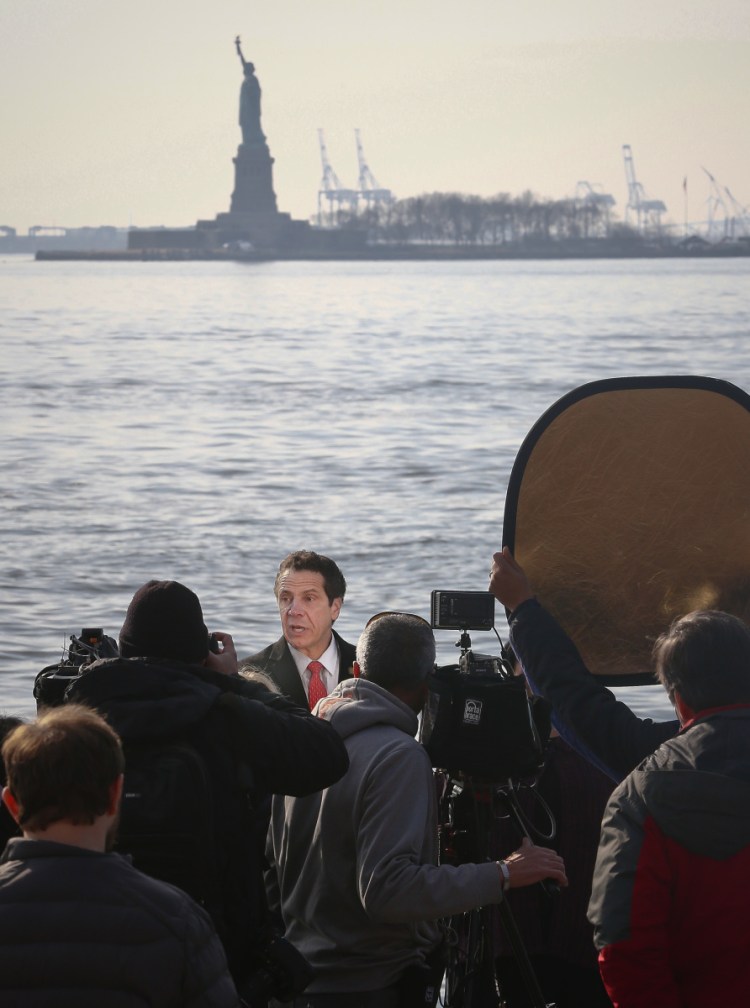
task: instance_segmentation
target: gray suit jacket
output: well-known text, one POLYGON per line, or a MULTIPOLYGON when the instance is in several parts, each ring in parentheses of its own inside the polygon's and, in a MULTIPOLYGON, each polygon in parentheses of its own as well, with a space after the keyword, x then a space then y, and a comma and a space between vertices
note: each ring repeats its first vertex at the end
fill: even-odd
MULTIPOLYGON (((309 703, 296 665, 289 649, 286 639, 283 637, 261 651, 241 660, 241 666, 252 665, 264 671, 279 687, 283 694, 298 705, 307 708, 309 703)), ((337 643, 339 654, 339 681, 352 677, 352 667, 355 657, 355 646, 345 641, 333 629, 333 635, 337 643)))

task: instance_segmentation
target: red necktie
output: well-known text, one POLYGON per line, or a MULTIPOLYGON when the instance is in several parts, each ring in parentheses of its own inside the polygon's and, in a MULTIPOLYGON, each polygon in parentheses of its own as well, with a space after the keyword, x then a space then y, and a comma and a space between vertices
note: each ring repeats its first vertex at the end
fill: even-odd
POLYGON ((310 711, 314 708, 316 704, 319 700, 327 695, 327 691, 320 672, 324 671, 324 666, 318 661, 311 661, 307 667, 311 674, 308 689, 308 699, 310 711))

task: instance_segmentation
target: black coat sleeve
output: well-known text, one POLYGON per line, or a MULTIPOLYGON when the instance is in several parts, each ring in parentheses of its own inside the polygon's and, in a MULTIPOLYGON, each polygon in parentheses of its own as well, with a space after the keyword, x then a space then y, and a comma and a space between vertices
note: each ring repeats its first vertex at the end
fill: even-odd
POLYGON ((255 683, 239 680, 240 688, 233 687, 222 694, 219 703, 227 715, 227 729, 231 736, 228 741, 237 757, 251 766, 256 786, 266 793, 300 796, 322 790, 340 779, 348 768, 348 756, 342 738, 330 724, 315 717, 307 710, 255 683))
POLYGON ((667 739, 676 735, 679 729, 679 721, 658 722, 640 718, 621 702, 589 672, 574 644, 553 617, 533 598, 519 605, 510 617, 510 639, 534 692, 545 698, 553 707, 553 718, 560 734, 576 749, 615 780, 620 780, 667 739))

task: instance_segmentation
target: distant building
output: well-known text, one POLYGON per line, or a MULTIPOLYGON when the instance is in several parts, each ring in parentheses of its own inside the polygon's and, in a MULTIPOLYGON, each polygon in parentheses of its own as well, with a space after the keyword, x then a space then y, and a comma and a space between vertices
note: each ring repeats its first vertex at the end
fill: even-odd
POLYGON ((36 225, 28 229, 27 235, 19 235, 14 227, 0 226, 0 253, 19 253, 34 254, 40 251, 71 251, 118 252, 126 249, 128 241, 128 230, 111 226, 68 228, 36 225))

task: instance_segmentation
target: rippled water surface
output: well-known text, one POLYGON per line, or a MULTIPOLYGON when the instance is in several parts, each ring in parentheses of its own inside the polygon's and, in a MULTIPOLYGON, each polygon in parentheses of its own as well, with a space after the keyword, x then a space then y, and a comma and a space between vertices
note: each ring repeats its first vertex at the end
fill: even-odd
MULTIPOLYGON (((706 374, 750 390, 750 259, 711 260, 446 263, 37 263, 23 256, 0 259, 2 466, 2 708, 29 714, 34 672, 58 658, 67 635, 93 623, 116 636, 129 598, 150 577, 180 579, 199 592, 210 627, 232 631, 243 655, 279 636, 271 583, 279 560, 290 549, 308 546, 336 557, 348 579, 348 595, 337 628, 354 641, 368 615, 388 607, 428 613, 431 588, 484 589, 491 553, 501 542, 505 486, 517 450, 536 419, 563 394, 586 381, 628 374, 706 374)), ((629 702, 660 717, 669 711, 661 696, 630 689, 629 702)), ((454 637, 438 630, 441 659, 452 660, 454 637)), ((477 634, 476 650, 495 650, 492 636, 477 634)))

